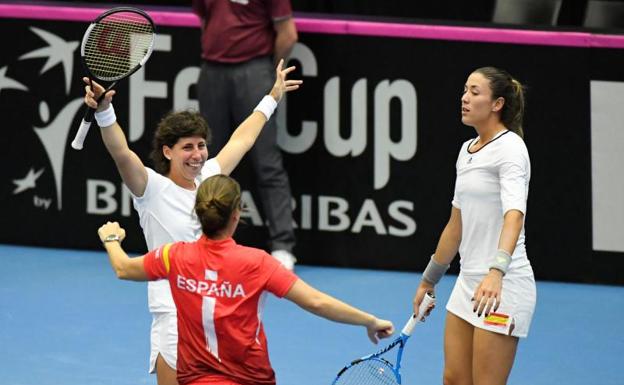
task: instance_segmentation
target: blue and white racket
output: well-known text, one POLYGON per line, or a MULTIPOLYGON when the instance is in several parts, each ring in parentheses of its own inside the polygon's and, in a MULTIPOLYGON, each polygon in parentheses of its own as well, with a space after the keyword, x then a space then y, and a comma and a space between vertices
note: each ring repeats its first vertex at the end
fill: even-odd
POLYGON ((427 292, 419 307, 419 315, 413 314, 412 315, 402 330, 400 336, 384 348, 375 353, 356 359, 339 371, 331 385, 388 385, 401 384, 400 366, 404 347, 418 321, 422 319, 430 305, 435 302, 435 297, 427 292), (389 361, 381 356, 398 346, 396 362, 394 365, 389 361))

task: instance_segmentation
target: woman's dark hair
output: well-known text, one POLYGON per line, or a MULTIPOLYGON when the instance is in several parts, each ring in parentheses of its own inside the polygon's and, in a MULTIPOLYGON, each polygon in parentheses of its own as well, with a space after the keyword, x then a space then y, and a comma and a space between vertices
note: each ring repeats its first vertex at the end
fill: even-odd
POLYGON ((241 192, 239 184, 231 177, 224 175, 216 175, 206 179, 199 187, 197 191, 195 207, 195 211, 200 222, 204 234, 210 237, 214 235, 225 228, 233 212, 241 207, 241 192))
POLYGON ((525 102, 524 97, 525 87, 504 70, 493 67, 482 67, 473 72, 479 73, 489 80, 492 93, 492 99, 495 100, 501 96, 504 100, 504 104, 501 113, 501 120, 507 129, 523 137, 523 119, 525 102))
POLYGON ((153 138, 152 149, 150 156, 154 164, 154 167, 158 173, 165 175, 169 173, 170 167, 170 161, 164 157, 162 150, 163 146, 173 147, 181 137, 200 137, 205 138, 208 144, 210 141, 210 130, 204 118, 196 111, 186 110, 184 111, 170 112, 164 116, 158 125, 153 138))

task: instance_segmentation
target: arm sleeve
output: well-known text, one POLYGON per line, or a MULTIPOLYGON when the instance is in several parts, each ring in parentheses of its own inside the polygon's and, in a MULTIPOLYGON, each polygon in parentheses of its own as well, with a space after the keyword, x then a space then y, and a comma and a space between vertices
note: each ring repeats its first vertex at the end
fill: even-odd
POLYGON ((270 7, 269 11, 273 22, 284 20, 292 17, 292 9, 291 5, 290 0, 270 0, 270 7))
POLYGON ((158 184, 158 178, 166 178, 155 171, 149 167, 145 167, 147 174, 147 181, 146 185, 145 190, 142 196, 136 196, 130 192, 135 201, 138 205, 142 205, 146 202, 150 200, 151 197, 157 194, 159 189, 158 184))
POLYGON ((263 269, 269 272, 268 279, 266 283, 266 290, 281 298, 286 295, 294 283, 297 281, 298 277, 292 272, 283 267, 277 260, 268 254, 264 252, 263 261, 263 269))
POLYGON ((527 156, 519 151, 510 151, 505 153, 499 167, 499 174, 502 208, 503 215, 508 211, 512 209, 520 210, 525 215, 527 202, 529 174, 529 161, 527 156))
POLYGON ((216 158, 212 158, 205 162, 205 163, 201 171, 201 179, 202 181, 212 176, 217 175, 222 173, 220 164, 218 162, 216 158))
MULTIPOLYGON (((457 190, 457 179, 456 177, 454 189, 454 193, 451 204, 454 207, 461 210, 461 204, 457 190)), ((456 176, 459 166, 459 164, 462 152, 466 150, 469 142, 467 141, 461 146, 460 151, 457 158, 455 168, 456 166, 456 176)))
POLYGON ((150 281, 151 280, 156 280, 166 278, 169 274, 171 263, 171 248, 172 244, 168 243, 160 247, 145 254, 143 262, 145 271, 150 281))
POLYGON ((461 206, 459 198, 457 192, 457 182, 456 180, 454 191, 454 195, 451 203, 453 207, 454 207, 461 210, 461 206))

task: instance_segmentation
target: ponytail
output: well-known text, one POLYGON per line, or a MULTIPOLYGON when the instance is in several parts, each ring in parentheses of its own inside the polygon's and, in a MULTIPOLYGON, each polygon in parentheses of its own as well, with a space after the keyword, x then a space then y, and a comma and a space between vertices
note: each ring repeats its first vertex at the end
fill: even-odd
POLYGON ((206 179, 199 187, 196 196, 195 210, 204 234, 211 237, 223 230, 227 225, 234 211, 240 208, 241 198, 240 186, 233 178, 223 175, 216 175, 206 179))
POLYGON ((501 113, 501 120, 505 127, 519 136, 523 139, 523 120, 525 104, 524 94, 526 89, 521 83, 504 70, 493 67, 483 67, 473 71, 481 74, 489 80, 492 93, 492 99, 494 100, 500 97, 504 99, 504 104, 501 113))
POLYGON ((515 133, 522 138, 524 138, 523 129, 524 103, 525 103, 524 96, 524 87, 519 81, 512 77, 511 82, 513 90, 513 96, 511 99, 516 106, 510 106, 509 111, 509 115, 512 115, 508 124, 503 119, 503 123, 507 126, 509 130, 515 133))

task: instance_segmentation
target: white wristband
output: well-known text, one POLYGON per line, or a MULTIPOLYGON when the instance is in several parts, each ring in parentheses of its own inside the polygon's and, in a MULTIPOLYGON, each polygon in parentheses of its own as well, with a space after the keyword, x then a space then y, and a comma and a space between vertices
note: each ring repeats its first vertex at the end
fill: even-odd
POLYGON ((112 103, 111 103, 107 109, 100 112, 95 112, 94 116, 100 128, 107 127, 113 125, 116 121, 116 117, 114 109, 112 103))
POLYGON ((254 111, 258 111, 265 115, 265 116, 267 120, 268 121, 274 112, 277 106, 277 103, 273 97, 269 95, 265 95, 261 101, 259 103, 254 110, 254 111))

